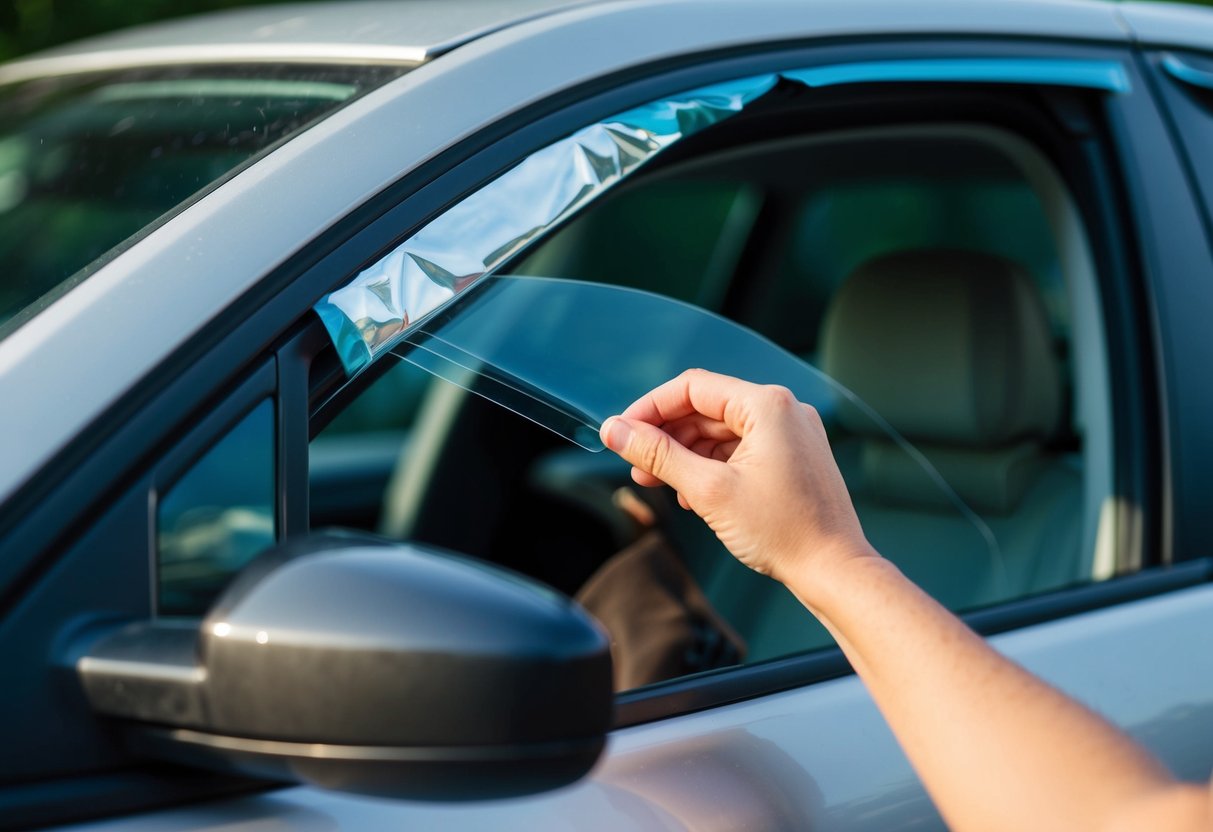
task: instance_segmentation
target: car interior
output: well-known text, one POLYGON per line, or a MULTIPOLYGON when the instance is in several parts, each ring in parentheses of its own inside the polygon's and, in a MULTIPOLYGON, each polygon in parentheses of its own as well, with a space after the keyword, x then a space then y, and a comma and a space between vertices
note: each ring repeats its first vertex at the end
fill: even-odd
MULTIPOLYGON (((1105 338, 1096 312, 1099 287, 1077 200, 1038 135, 970 94, 887 107, 884 121, 858 124, 831 110, 806 110, 802 90, 777 89, 768 102, 680 144, 514 260, 507 272, 635 287, 701 306, 755 330, 833 378, 857 398, 828 415, 827 430, 865 531, 876 547, 951 609, 970 610, 1108 576, 1113 572, 1111 434, 1105 338)), ((492 560, 577 597, 604 620, 620 651, 643 651, 665 637, 693 660, 659 663, 615 682, 622 689, 732 663, 764 661, 833 643, 784 588, 734 562, 702 524, 662 493, 632 486, 627 466, 609 453, 590 453, 475 395, 476 379, 458 387, 389 357, 316 414, 310 454, 312 526, 358 528, 492 560), (654 603, 649 583, 662 585, 667 604, 654 603), (669 637, 671 618, 693 623, 669 637)))

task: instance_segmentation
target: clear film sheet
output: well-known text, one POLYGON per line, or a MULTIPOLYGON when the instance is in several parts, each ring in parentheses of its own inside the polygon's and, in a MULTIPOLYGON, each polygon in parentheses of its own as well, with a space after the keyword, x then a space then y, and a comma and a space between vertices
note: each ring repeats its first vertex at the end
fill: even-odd
POLYGON ((789 388, 799 400, 816 408, 833 439, 848 438, 835 451, 854 458, 841 461, 848 485, 855 493, 869 492, 892 478, 915 492, 920 503, 938 513, 965 517, 970 530, 969 549, 990 565, 992 575, 1001 582, 1002 562, 993 534, 921 453, 864 402, 826 374, 753 331, 693 305, 643 291, 588 282, 539 277, 492 276, 476 283, 449 305, 411 329, 392 351, 392 355, 549 429, 590 452, 604 450, 598 434, 602 423, 656 386, 693 367, 789 388))
POLYGON ((1055 85, 1115 94, 1129 90, 1128 77, 1119 62, 1041 58, 945 58, 827 65, 759 75, 673 95, 604 119, 541 149, 422 227, 381 259, 315 304, 349 379, 390 354, 551 429, 589 451, 602 450, 597 428, 643 393, 688 368, 701 367, 763 383, 783 384, 820 412, 826 424, 858 439, 848 487, 895 480, 921 496, 923 503, 947 507, 969 519, 979 560, 990 558, 995 576, 1005 572, 990 528, 949 487, 932 464, 867 405, 823 373, 747 329, 698 308, 636 290, 560 279, 494 276, 507 263, 674 144, 742 112, 783 82, 812 88, 861 83, 959 83, 1055 85))

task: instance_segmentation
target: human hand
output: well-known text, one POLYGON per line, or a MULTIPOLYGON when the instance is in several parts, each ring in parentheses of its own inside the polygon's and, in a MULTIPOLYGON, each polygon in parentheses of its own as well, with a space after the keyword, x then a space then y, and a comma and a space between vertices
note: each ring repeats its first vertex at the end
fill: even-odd
POLYGON ((680 503, 700 515, 739 561, 784 583, 828 628, 867 687, 951 829, 1211 829, 1213 788, 1176 782, 1161 763, 1094 713, 1002 656, 931 597, 914 586, 891 562, 881 559, 865 539, 816 411, 783 390, 693 369, 654 390, 602 425, 602 441, 634 466, 632 476, 641 485, 669 484, 677 490, 680 503))
POLYGON ((670 485, 676 490, 680 505, 696 512, 742 564, 785 583, 854 557, 876 555, 864 536, 816 410, 797 401, 787 388, 758 385, 702 370, 690 370, 655 389, 601 426, 603 443, 633 465, 632 478, 642 486, 670 485))

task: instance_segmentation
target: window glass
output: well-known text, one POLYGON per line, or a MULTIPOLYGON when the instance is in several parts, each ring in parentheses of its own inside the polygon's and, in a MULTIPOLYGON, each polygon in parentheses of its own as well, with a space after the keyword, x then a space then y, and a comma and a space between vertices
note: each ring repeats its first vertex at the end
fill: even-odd
POLYGON ((1004 256, 1024 266, 1036 282, 1055 330, 1064 326, 1066 298, 1056 248, 1039 199, 1023 178, 944 180, 908 176, 877 181, 853 181, 827 185, 806 195, 794 214, 789 242, 774 277, 775 286, 758 296, 750 318, 757 327, 804 351, 817 340, 814 329, 803 326, 807 312, 820 314, 844 280, 861 265, 882 255, 914 249, 970 249, 1004 256))
MULTIPOLYGON (((877 128, 756 142, 671 163, 602 198, 509 269, 514 278, 559 278, 546 282, 561 289, 535 298, 520 289, 540 291, 543 280, 517 284, 518 292, 494 291, 492 278, 425 323, 397 351, 454 383, 436 382, 420 390, 412 429, 390 472, 362 491, 349 484, 390 537, 427 542, 519 569, 577 597, 611 629, 623 688, 740 662, 763 661, 832 643, 785 590, 738 565, 705 527, 662 492, 632 487, 628 466, 609 453, 590 453, 484 400, 532 401, 552 370, 588 399, 567 392, 542 403, 572 415, 602 417, 588 404, 635 359, 637 367, 664 374, 693 365, 747 361, 745 353, 718 336, 694 343, 694 327, 651 323, 641 338, 625 334, 649 318, 579 298, 571 280, 635 287, 714 309, 761 333, 852 390, 914 448, 907 454, 886 429, 856 418, 829 395, 816 399, 868 538, 916 581, 953 610, 972 610, 1112 575, 1110 418, 1097 282, 1081 222, 1062 181, 1034 147, 1002 130, 971 125, 877 128), (932 487, 920 461, 925 459, 948 488, 932 487), (623 355, 623 343, 645 343, 646 355, 623 355), (665 656, 661 666, 644 666, 643 657, 665 656)), ((771 367, 745 366, 730 371, 762 381, 771 367)), ((314 465, 326 452, 318 440, 311 451, 314 465)))
POLYGON ((431 375, 410 364, 389 360, 389 366, 374 369, 385 371, 313 438, 309 451, 310 519, 313 528, 338 527, 375 531, 379 529, 388 485, 402 455, 409 448, 411 435, 421 402, 434 379, 431 375))
POLYGON ((645 289, 712 309, 718 308, 760 208, 760 195, 742 182, 676 181, 657 182, 636 190, 622 190, 591 213, 582 215, 506 272, 527 275, 555 275, 589 281, 645 289))
POLYGON ((202 457, 159 499, 157 510, 157 565, 158 611, 164 615, 202 615, 230 578, 257 554, 276 540, 275 499, 274 408, 271 399, 261 403, 202 457))
POLYGON ((70 278, 173 209, 186 204, 208 185, 366 91, 402 73, 401 67, 189 66, 135 69, 35 79, 0 86, 0 261, 6 265, 0 280, 0 338, 29 316, 17 316, 70 278))

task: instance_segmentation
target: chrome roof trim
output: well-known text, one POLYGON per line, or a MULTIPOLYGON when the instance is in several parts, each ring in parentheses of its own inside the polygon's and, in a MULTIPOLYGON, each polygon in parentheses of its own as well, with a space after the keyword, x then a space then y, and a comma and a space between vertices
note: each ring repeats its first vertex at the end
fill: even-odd
POLYGON ((421 64, 427 57, 427 48, 374 44, 281 43, 277 44, 209 44, 190 47, 151 47, 111 50, 23 60, 0 66, 0 84, 17 82, 44 77, 144 67, 213 64, 299 63, 318 64, 421 64))
POLYGON ((99 35, 46 50, 0 66, 0 84, 40 77, 150 66, 250 63, 416 64, 506 28, 600 0, 346 0, 326 3, 288 3, 230 9, 152 23, 99 35))

